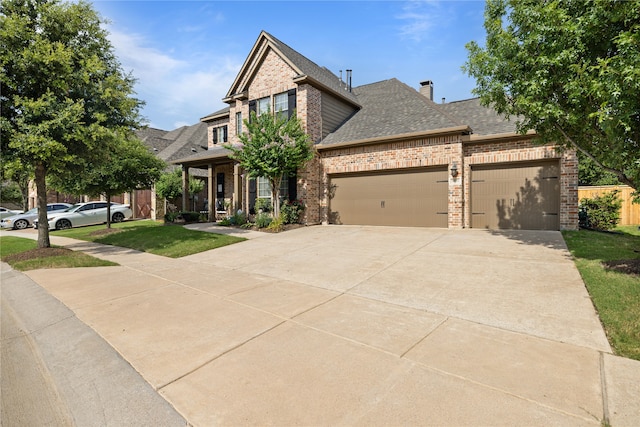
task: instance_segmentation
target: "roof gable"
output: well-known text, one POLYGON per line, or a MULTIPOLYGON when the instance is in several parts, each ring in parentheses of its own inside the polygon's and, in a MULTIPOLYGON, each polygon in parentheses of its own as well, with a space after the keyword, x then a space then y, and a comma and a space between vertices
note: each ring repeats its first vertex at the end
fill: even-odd
POLYGON ((346 90, 345 84, 334 74, 326 68, 318 65, 265 31, 262 31, 235 79, 225 97, 224 102, 231 102, 235 99, 241 99, 247 96, 249 85, 255 75, 259 72, 260 66, 270 50, 278 55, 295 73, 294 82, 299 83, 308 83, 322 90, 330 92, 352 104, 358 106, 357 99, 350 91, 346 90))

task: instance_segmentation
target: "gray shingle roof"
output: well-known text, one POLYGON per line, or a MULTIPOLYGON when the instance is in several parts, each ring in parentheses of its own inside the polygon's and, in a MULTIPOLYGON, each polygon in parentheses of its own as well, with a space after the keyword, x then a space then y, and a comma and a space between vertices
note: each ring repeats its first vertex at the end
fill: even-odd
MULTIPOLYGON (((200 122, 190 126, 185 126, 169 131, 152 128, 145 128, 137 130, 136 134, 142 141, 149 148, 160 158, 166 162, 169 163, 178 158, 184 158, 202 152, 207 152, 207 124, 200 122)), ((200 175, 199 171, 194 171, 193 175, 200 175)), ((207 172, 203 172, 205 176, 207 172)))
POLYGON ((221 109, 207 115, 201 118, 201 120, 214 116, 225 114, 229 115, 228 114, 230 111, 230 107, 228 106, 226 107, 221 109))
POLYGON ((507 133, 512 133, 516 132, 516 126, 514 121, 508 121, 496 113, 493 109, 482 106, 478 97, 466 100, 456 101, 444 104, 438 104, 438 107, 444 112, 457 118, 461 124, 465 124, 470 126, 474 134, 481 135, 487 135, 507 133))
POLYGON ((339 128, 324 139, 321 144, 327 145, 378 137, 390 136, 455 127, 461 124, 439 110, 437 105, 410 87, 394 78, 376 83, 357 87, 352 90, 363 107, 339 128))
POLYGON ((290 60, 293 65, 300 71, 302 75, 305 75, 353 102, 358 103, 357 97, 346 89, 345 83, 341 81, 339 77, 326 68, 318 65, 267 32, 263 32, 272 42, 281 53, 290 60))

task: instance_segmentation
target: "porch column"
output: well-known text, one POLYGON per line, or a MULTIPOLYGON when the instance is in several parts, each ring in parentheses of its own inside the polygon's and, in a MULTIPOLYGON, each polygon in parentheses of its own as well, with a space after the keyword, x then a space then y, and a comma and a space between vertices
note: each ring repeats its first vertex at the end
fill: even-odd
POLYGON ((233 189, 233 210, 232 214, 235 214, 241 206, 242 195, 241 176, 241 168, 239 163, 235 163, 234 166, 233 189))
POLYGON ((208 164, 208 187, 207 198, 208 220, 210 222, 215 222, 215 187, 216 183, 214 181, 215 173, 215 169, 213 164, 208 164))
POLYGON ((182 211, 188 211, 189 199, 189 167, 182 165, 182 186, 183 190, 182 197, 182 211))

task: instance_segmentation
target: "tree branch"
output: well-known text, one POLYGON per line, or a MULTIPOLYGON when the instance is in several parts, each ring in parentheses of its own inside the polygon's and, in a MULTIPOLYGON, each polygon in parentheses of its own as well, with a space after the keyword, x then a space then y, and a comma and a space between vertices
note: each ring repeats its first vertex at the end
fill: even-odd
POLYGON ((635 188, 633 181, 626 176, 623 171, 612 168, 605 165, 601 162, 593 155, 588 151, 583 148, 578 144, 565 132, 563 128, 556 124, 556 128, 571 145, 576 149, 589 158, 597 165, 606 171, 610 172, 617 176, 620 181, 633 188, 635 188))

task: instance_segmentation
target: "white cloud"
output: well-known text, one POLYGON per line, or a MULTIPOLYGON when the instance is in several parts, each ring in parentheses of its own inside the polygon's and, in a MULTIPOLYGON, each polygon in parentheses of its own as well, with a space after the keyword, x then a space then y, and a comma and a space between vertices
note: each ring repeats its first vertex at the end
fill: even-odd
POLYGON ((442 17, 440 11, 440 5, 438 1, 425 0, 427 1, 411 1, 404 4, 402 8, 402 12, 394 17, 404 23, 399 28, 401 37, 413 40, 419 42, 427 35, 431 29, 441 21, 442 17))
MULTIPOLYGON (((187 123, 194 124, 203 116, 223 107, 221 99, 225 96, 242 63, 226 57, 216 57, 208 52, 201 53, 188 60, 178 58, 175 53, 164 52, 151 46, 144 37, 134 34, 128 34, 112 30, 109 37, 125 72, 131 71, 137 82, 136 87, 137 97, 147 102, 142 112, 153 126, 169 130, 187 123)), ((193 52, 183 52, 187 55, 193 55, 193 52)))

